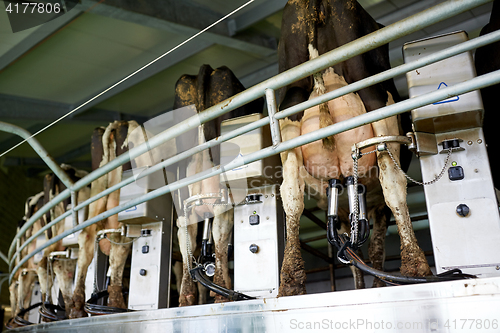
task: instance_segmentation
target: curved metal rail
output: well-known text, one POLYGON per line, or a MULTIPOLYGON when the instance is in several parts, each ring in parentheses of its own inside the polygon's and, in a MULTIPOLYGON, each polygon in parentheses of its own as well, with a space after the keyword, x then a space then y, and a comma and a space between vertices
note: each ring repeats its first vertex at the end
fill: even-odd
MULTIPOLYGON (((244 133, 269 124, 274 132, 273 137, 277 137, 276 119, 281 119, 324 102, 361 89, 460 53, 500 40, 500 31, 489 34, 449 48, 411 63, 405 64, 281 111, 276 112, 274 91, 293 82, 336 64, 436 23, 493 0, 455 0, 443 3, 421 12, 333 50, 254 86, 166 130, 139 146, 122 155, 73 184, 34 214, 23 226, 15 237, 9 249, 8 256, 10 263, 9 283, 19 268, 38 252, 67 236, 110 216, 146 201, 202 180, 281 152, 357 127, 389 117, 454 96, 495 84, 500 83, 500 70, 473 79, 469 81, 442 89, 373 111, 284 142, 274 142, 272 147, 265 148, 203 175, 195 175, 164 186, 96 216, 53 238, 23 258, 19 257, 19 252, 46 230, 73 213, 104 196, 134 181, 134 177, 127 179, 78 205, 74 209, 63 214, 40 230, 16 249, 16 245, 21 237, 44 213, 75 192, 112 170, 167 141, 258 98, 266 95, 270 109, 269 116, 251 124, 242 127, 170 158, 140 174, 140 178, 158 170, 244 133)), ((58 166, 46 161, 49 167, 59 176, 58 166)), ((18 134, 9 130, 5 123, 0 123, 0 130, 18 134)), ((30 144, 37 141, 32 137, 30 144)), ((35 149, 43 159, 39 150, 35 149)))

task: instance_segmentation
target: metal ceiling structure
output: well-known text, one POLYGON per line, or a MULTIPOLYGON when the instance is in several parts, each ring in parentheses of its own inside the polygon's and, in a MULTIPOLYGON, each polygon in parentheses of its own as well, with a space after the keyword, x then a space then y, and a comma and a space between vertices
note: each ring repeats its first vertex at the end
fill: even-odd
MULTIPOLYGON (((77 6, 66 14, 45 24, 12 34, 3 3, 0 3, 0 120, 18 125, 32 133, 36 132, 102 91, 245 3, 246 0, 231 1, 209 0, 132 2, 121 0, 109 0, 103 1, 81 0, 77 6)), ((225 65, 232 69, 245 86, 249 87, 278 73, 277 46, 280 34, 281 14, 287 0, 256 0, 240 11, 158 61, 38 135, 40 142, 57 161, 88 169, 90 165, 90 138, 93 128, 104 125, 116 119, 136 119, 139 123, 172 109, 175 83, 182 74, 196 74, 201 64, 210 64, 213 68, 225 65)), ((491 8, 490 3, 396 41, 390 44, 391 64, 396 65, 403 63, 401 47, 404 42, 457 30, 466 30, 474 38, 488 21, 491 8)), ((424 0, 360 0, 363 6, 380 24, 387 25, 444 1, 424 0)), ((47 169, 28 145, 23 144, 6 155, 0 162, 3 167, 22 167, 39 172, 47 169)), ((4 152, 21 140, 0 132, 0 152, 4 152)), ((402 77, 395 81, 402 96, 407 96, 406 79, 402 77)))

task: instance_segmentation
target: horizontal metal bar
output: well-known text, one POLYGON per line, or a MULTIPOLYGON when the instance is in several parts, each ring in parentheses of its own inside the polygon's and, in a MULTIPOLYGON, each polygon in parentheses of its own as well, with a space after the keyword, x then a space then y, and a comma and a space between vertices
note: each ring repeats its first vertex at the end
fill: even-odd
POLYGON ((7 257, 4 253, 0 251, 0 259, 1 259, 7 263, 8 265, 9 263, 8 259, 7 257))
MULTIPOLYGON (((196 153, 215 146, 233 138, 268 124, 270 119, 266 117, 259 120, 239 128, 228 133, 197 146, 155 165, 141 173, 138 178, 130 177, 90 198, 75 207, 75 211, 78 211, 92 202, 102 197, 111 193, 120 188, 159 170, 186 158, 196 153)), ((29 238, 20 246, 19 251, 20 252, 30 243, 45 232, 47 230, 71 214, 71 211, 68 211, 63 214, 40 229, 29 238)), ((17 252, 12 255, 9 268, 12 268, 14 262, 17 257, 17 252)))
POLYGON ((70 187, 73 185, 73 181, 71 179, 61 168, 55 161, 48 153, 38 140, 32 137, 31 133, 20 127, 0 121, 0 131, 1 131, 17 135, 26 140, 29 144, 46 164, 63 183, 66 187, 70 187))
POLYGON ((141 173, 137 178, 132 177, 128 178, 113 186, 88 199, 75 207, 75 210, 79 210, 102 197, 103 197, 131 183, 157 171, 169 166, 206 149, 211 148, 238 136, 246 133, 268 124, 269 122, 269 117, 266 117, 244 126, 199 145, 174 156, 149 168, 141 173))
POLYGON ((391 25, 344 45, 282 73, 250 88, 222 102, 217 104, 155 136, 149 141, 129 151, 129 156, 123 154, 104 166, 94 171, 76 183, 72 189, 77 190, 133 158, 141 155, 147 151, 148 147, 153 148, 185 132, 235 109, 264 95, 265 89, 270 88, 275 90, 315 73, 323 69, 378 47, 401 37, 488 2, 493 0, 454 0, 436 6, 391 25))
MULTIPOLYGON (((121 165, 155 147, 185 132, 247 103, 264 95, 265 89, 270 88, 276 90, 295 81, 313 74, 328 67, 375 48, 406 35, 491 1, 491 0, 456 0, 443 3, 391 25, 337 48, 303 64, 293 68, 248 89, 204 111, 199 114, 184 121, 161 133, 145 143, 129 151, 129 154, 123 154, 104 166, 94 171, 74 184, 70 189, 76 191, 121 165)), ((36 220, 31 218, 25 225, 25 229, 22 233, 18 233, 13 241, 9 250, 10 259, 16 241, 36 220)))
POLYGON ((498 30, 456 45, 430 55, 423 57, 416 61, 401 65, 383 72, 355 82, 296 105, 288 108, 277 113, 275 117, 278 119, 283 119, 306 109, 313 107, 344 95, 358 91, 362 89, 395 77, 436 62, 470 50, 475 49, 500 40, 500 30, 498 30))
POLYGON ((70 189, 66 189, 59 194, 50 201, 41 207, 38 211, 34 213, 32 217, 27 220, 16 235, 13 241, 10 246, 8 254, 8 258, 11 260, 16 246, 17 240, 21 238, 30 227, 39 219, 52 208, 60 202, 70 197, 70 189))
POLYGON ((48 241, 42 246, 36 249, 21 260, 13 270, 10 276, 10 282, 19 268, 38 252, 71 234, 110 216, 144 202, 191 184, 253 162, 321 139, 336 134, 367 124, 387 118, 420 107, 458 95, 499 83, 500 83, 500 69, 456 85, 437 90, 431 93, 403 101, 329 126, 284 142, 276 147, 269 147, 244 156, 240 159, 233 161, 222 167, 216 167, 210 172, 199 175, 194 175, 164 186, 102 213, 70 230, 64 232, 48 241))
POLYGON ((9 268, 11 269, 15 260, 18 256, 19 253, 33 241, 37 239, 37 238, 48 230, 53 226, 72 214, 72 210, 69 210, 59 216, 55 219, 41 228, 35 233, 30 236, 24 243, 20 245, 19 250, 14 253, 10 261, 9 268))

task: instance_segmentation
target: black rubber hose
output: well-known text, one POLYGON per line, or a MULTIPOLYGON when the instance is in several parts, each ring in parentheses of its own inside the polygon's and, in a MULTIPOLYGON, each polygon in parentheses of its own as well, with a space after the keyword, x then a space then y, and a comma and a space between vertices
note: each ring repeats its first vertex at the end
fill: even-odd
POLYGON ((199 282, 205 287, 214 292, 230 300, 234 301, 255 299, 255 298, 242 293, 239 293, 233 290, 227 289, 214 283, 207 278, 203 271, 203 266, 198 266, 190 271, 191 275, 193 279, 199 282))
POLYGON ((19 324, 17 325, 24 326, 32 325, 35 324, 21 318, 26 314, 26 313, 42 305, 42 302, 38 302, 40 303, 36 303, 25 309, 23 309, 15 316, 14 317, 14 323, 19 324))
POLYGON ((45 318, 52 321, 57 321, 61 320, 66 319, 64 314, 65 309, 59 306, 48 303, 42 303, 42 304, 39 310, 39 313, 45 318), (55 312, 56 310, 63 313, 62 317, 55 312))
POLYGON ((471 278, 475 278, 475 276, 463 273, 459 270, 455 270, 447 272, 444 272, 447 274, 442 274, 435 276, 416 277, 398 276, 387 273, 373 268, 364 263, 362 259, 359 258, 352 248, 348 247, 345 252, 345 256, 354 266, 367 273, 375 276, 387 283, 392 284, 409 284, 433 282, 447 281, 467 279, 471 278))
POLYGON ((98 305, 97 302, 101 298, 109 296, 108 290, 103 290, 96 293, 93 293, 87 301, 84 306, 84 310, 88 313, 92 315, 99 315, 112 314, 117 313, 132 312, 133 310, 107 306, 102 305, 98 305))

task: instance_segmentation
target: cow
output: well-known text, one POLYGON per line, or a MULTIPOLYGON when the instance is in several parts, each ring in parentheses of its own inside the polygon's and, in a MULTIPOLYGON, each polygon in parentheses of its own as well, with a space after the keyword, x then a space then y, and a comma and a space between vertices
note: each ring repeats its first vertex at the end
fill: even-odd
MULTIPOLYGON (((31 301, 32 288, 36 279, 36 266, 32 257, 28 262, 23 265, 16 273, 9 288, 12 318, 15 318, 23 309, 27 309, 30 305, 31 301)), ((43 191, 27 199, 25 205, 25 215, 22 220, 18 223, 18 231, 30 217, 44 205, 44 191, 43 191)), ((21 243, 31 236, 32 233, 38 231, 41 227, 42 224, 39 218, 27 231, 21 238, 21 243)), ((37 244, 33 243, 21 250, 21 256, 24 257, 35 249, 36 245, 37 244)))
MULTIPOLYGON (((299 220, 304 207, 303 200, 305 186, 313 188, 324 196, 326 181, 333 178, 340 179, 353 175, 353 161, 351 155, 351 145, 375 136, 388 135, 401 135, 401 126, 399 117, 392 117, 371 124, 362 126, 282 153, 283 177, 281 192, 286 218, 287 239, 281 274, 279 296, 305 294, 305 273, 300 251, 299 234, 299 220)), ((280 73, 381 28, 356 0, 289 0, 284 9, 280 40, 278 50, 280 73)), ((370 252, 371 259, 380 270, 383 262, 379 257, 384 253, 379 244, 384 240, 385 228, 379 226, 378 220, 386 221, 385 206, 389 207, 395 218, 401 241, 402 260, 401 271, 402 275, 421 276, 432 274, 423 252, 418 245, 411 223, 406 201, 406 181, 404 175, 398 171, 387 152, 378 152, 362 157, 359 161, 360 170, 371 170, 378 166, 378 172, 367 172, 360 181, 366 186, 370 216, 376 217, 370 252)), ((283 142, 298 136, 394 103, 399 97, 392 79, 316 106, 279 121, 283 142)), ((279 90, 279 108, 283 110, 309 99, 386 70, 390 68, 387 46, 382 46, 333 66, 325 70, 290 84, 279 90)), ((387 144, 399 164, 400 147, 396 144, 387 144)))
MULTIPOLYGON (((500 93, 500 84, 497 84, 481 89, 481 94, 485 112, 484 119, 483 128, 486 143, 492 143, 487 147, 488 157, 490 162, 494 161, 497 156, 497 145, 493 144, 496 140, 496 125, 500 119, 498 112, 496 110, 496 98, 500 93)), ((500 60, 498 56, 500 53, 500 42, 496 42, 477 49, 475 55, 475 65, 478 76, 500 69, 500 60)), ((484 26, 480 33, 481 36, 500 29, 500 2, 496 0, 493 4, 490 20, 486 26, 484 26)), ((500 190, 500 176, 493 171, 492 175, 495 188, 500 190)), ((499 197, 498 190, 497 191, 497 197, 499 197)))
MULTIPOLYGON (((231 281, 227 264, 229 256, 227 252, 230 233, 233 226, 233 220, 232 211, 225 211, 224 207, 219 206, 199 205, 189 210, 186 217, 180 216, 177 220, 179 244, 183 261, 183 275, 179 295, 179 306, 194 305, 196 302, 196 286, 190 276, 189 267, 189 252, 194 253, 196 249, 197 222, 202 221, 206 212, 214 218, 212 230, 215 246, 216 268, 214 278, 214 283, 231 290, 231 281), (188 243, 191 247, 188 252, 188 243)), ((229 98, 245 89, 230 69, 224 66, 214 70, 210 65, 202 65, 197 75, 184 75, 180 77, 175 86, 175 93, 174 110, 194 104, 197 112, 201 112, 210 107, 229 98)), ((232 111, 183 134, 176 138, 177 151, 181 152, 202 143, 213 139, 221 135, 221 122, 224 120, 254 113, 262 113, 263 105, 263 99, 258 99, 242 107, 232 111)), ((180 162, 178 171, 180 179, 220 164, 220 153, 219 146, 196 154, 190 158, 180 162)), ((214 176, 181 189, 179 196, 179 207, 183 206, 182 201, 192 196, 200 194, 216 193, 220 192, 219 176, 214 176)), ((222 302, 227 300, 221 295, 215 295, 215 302, 222 302)))
MULTIPOLYGON (((37 277, 39 282, 42 296, 42 301, 46 303, 51 303, 49 293, 54 281, 50 278, 52 270, 57 280, 67 310, 71 308, 71 291, 76 265, 75 260, 59 260, 56 258, 49 258, 52 252, 65 250, 61 240, 47 247, 42 253, 40 260, 35 260, 35 256, 29 259, 22 272, 18 277, 19 281, 18 285, 17 298, 11 290, 11 298, 16 299, 23 300, 22 308, 26 309, 29 305, 32 287, 37 277)), ((44 181, 44 190, 36 195, 28 199, 26 203, 26 210, 22 225, 37 211, 51 200, 66 188, 64 184, 53 173, 45 174, 44 181)), ((44 226, 65 212, 70 202, 70 199, 66 199, 52 208, 38 220, 28 229, 23 238, 26 239, 38 231, 44 226)), ((88 173, 65 164, 61 164, 61 168, 69 177, 74 182, 80 179, 88 173)), ((65 231, 65 226, 62 221, 51 228, 44 234, 45 240, 49 240, 54 236, 58 235, 65 231)), ((77 192, 77 201, 80 203, 89 198, 90 189, 87 186, 77 192)), ((35 250, 38 244, 34 241, 22 251, 23 256, 35 250)))
MULTIPOLYGON (((50 288, 53 282, 49 278, 47 270, 48 259, 52 270, 57 280, 65 305, 65 316, 69 317, 69 312, 72 307, 72 289, 76 266, 76 260, 59 260, 57 257, 49 258, 51 252, 60 251, 65 251, 66 249, 61 240, 50 246, 44 251, 44 255, 38 266, 38 274, 41 286, 42 296, 44 293, 44 283, 50 288)), ((44 183, 44 204, 46 204, 67 188, 55 174, 50 173, 45 176, 44 183)), ((55 219, 66 211, 70 203, 70 198, 64 200, 51 209, 45 214, 44 219, 47 223, 55 219)), ((86 171, 76 169, 66 164, 62 164, 61 169, 65 171, 74 183, 88 174, 86 171)), ((60 222, 47 231, 47 237, 49 240, 53 236, 58 235, 65 231, 65 224, 60 222)), ((78 191, 76 196, 77 204, 81 203, 89 198, 90 193, 90 189, 87 185, 78 191)))
MULTIPOLYGON (((78 235, 79 253, 77 263, 78 267, 72 299, 72 307, 70 313, 70 318, 78 318, 88 316, 84 310, 85 298, 85 283, 87 271, 94 255, 94 246, 98 229, 116 229, 120 227, 117 214, 81 230, 83 231, 78 235)), ((138 127, 137 122, 131 121, 132 125, 125 121, 116 121, 105 127, 99 127, 94 130, 91 141, 92 170, 95 170, 127 151, 126 139, 132 126, 138 127)), ((125 262, 130 250, 130 245, 118 245, 122 243, 127 243, 129 239, 113 233, 98 243, 102 252, 110 257, 110 284, 108 288, 109 296, 108 305, 120 308, 126 308, 122 293, 122 279, 125 262)), ((99 178, 91 183, 90 196, 94 196, 121 181, 122 171, 132 168, 130 161, 99 178)), ((120 191, 118 190, 95 201, 89 205, 88 220, 112 208, 118 206, 120 191)))
MULTIPOLYGON (((111 161, 131 148, 139 145, 148 139, 143 135, 143 129, 137 122, 133 121, 115 121, 106 127, 99 127, 94 130, 91 140, 92 170, 98 169, 111 161)), ((119 215, 115 214, 82 230, 78 237, 79 250, 78 261, 78 268, 71 302, 73 306, 70 313, 70 318, 78 318, 88 316, 84 310, 85 300, 85 282, 88 268, 93 259, 97 232, 104 229, 118 229, 123 225, 117 220, 119 215)), ((99 247, 102 252, 109 257, 109 271, 110 283, 107 288, 108 294, 108 306, 123 309, 127 308, 122 290, 123 275, 125 264, 131 248, 131 239, 116 233, 110 233, 99 241, 99 247)), ((164 150, 168 153, 162 153, 160 157, 172 156, 176 152, 170 148, 171 142, 167 142, 120 166, 92 182, 90 193, 92 197, 122 181, 122 172, 137 167, 149 166, 159 161, 158 152, 164 150)), ((119 205, 120 197, 120 190, 117 190, 95 201, 89 205, 88 220, 119 205)))

